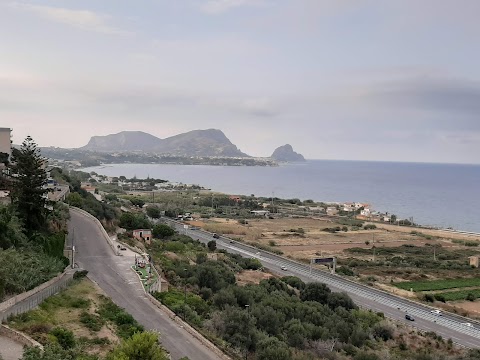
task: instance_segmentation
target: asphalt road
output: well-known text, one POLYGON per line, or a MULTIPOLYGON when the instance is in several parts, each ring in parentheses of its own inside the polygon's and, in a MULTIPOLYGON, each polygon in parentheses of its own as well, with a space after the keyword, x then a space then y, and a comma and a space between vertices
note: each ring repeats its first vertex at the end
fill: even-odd
POLYGON ((165 219, 180 232, 186 233, 193 238, 206 243, 211 240, 216 240, 218 248, 227 250, 228 252, 240 254, 244 257, 254 257, 261 261, 264 266, 274 272, 284 276, 289 275, 296 276, 307 282, 317 281, 327 284, 332 291, 345 292, 353 299, 358 306, 378 312, 383 312, 386 317, 400 321, 424 331, 433 331, 447 339, 451 338, 456 343, 467 348, 480 348, 480 323, 449 313, 442 312, 441 316, 431 314, 432 308, 394 295, 374 288, 359 284, 339 276, 315 269, 311 269, 308 265, 303 264, 249 246, 222 236, 218 239, 213 239, 212 234, 201 230, 183 229, 185 224, 165 219), (416 319, 412 322, 405 319, 405 314, 410 314, 416 319), (465 322, 473 323, 473 327, 466 326, 465 322), (282 270, 283 266, 287 270, 282 270))
POLYGON ((96 282, 107 295, 119 306, 126 309, 135 319, 147 329, 158 331, 161 335, 161 343, 170 353, 173 359, 178 359, 185 356, 193 360, 221 360, 218 356, 207 348, 185 330, 177 323, 172 320, 148 300, 135 273, 128 268, 133 264, 126 263, 124 257, 115 255, 107 243, 99 229, 92 220, 72 210, 69 225, 69 235, 74 234, 74 243, 76 250, 76 262, 80 267, 89 271, 89 277, 96 282))

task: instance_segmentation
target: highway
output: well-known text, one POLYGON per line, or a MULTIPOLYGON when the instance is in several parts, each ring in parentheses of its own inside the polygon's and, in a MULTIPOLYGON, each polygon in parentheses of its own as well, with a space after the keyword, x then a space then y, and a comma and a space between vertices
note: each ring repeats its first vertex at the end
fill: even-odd
POLYGON ((147 329, 159 331, 162 345, 167 349, 174 360, 179 359, 186 356, 191 359, 206 360, 221 360, 216 354, 202 344, 179 325, 160 310, 147 299, 137 276, 130 268, 134 261, 124 256, 116 256, 105 239, 103 234, 91 219, 76 211, 70 210, 71 218, 69 222, 69 240, 71 244, 73 235, 76 252, 76 262, 80 267, 89 271, 89 277, 96 282, 105 293, 119 306, 123 307, 141 324, 147 329))
POLYGON ((217 248, 246 257, 254 257, 261 261, 264 266, 273 272, 283 276, 290 275, 296 276, 307 282, 315 281, 324 283, 329 286, 332 291, 346 292, 358 306, 378 312, 383 312, 386 317, 400 321, 424 331, 434 331, 445 339, 451 338, 456 344, 469 348, 480 348, 480 325, 474 321, 449 313, 443 312, 440 316, 431 313, 433 308, 394 295, 386 292, 354 282, 340 276, 316 269, 312 269, 307 265, 258 249, 222 236, 217 239, 213 239, 213 234, 200 230, 185 229, 183 223, 164 218, 169 224, 175 227, 177 231, 188 235, 205 243, 211 240, 216 240, 217 248), (416 321, 409 321, 404 318, 406 314, 412 315, 416 321), (473 323, 473 327, 465 326, 465 322, 473 323), (282 270, 283 266, 287 270, 282 270))

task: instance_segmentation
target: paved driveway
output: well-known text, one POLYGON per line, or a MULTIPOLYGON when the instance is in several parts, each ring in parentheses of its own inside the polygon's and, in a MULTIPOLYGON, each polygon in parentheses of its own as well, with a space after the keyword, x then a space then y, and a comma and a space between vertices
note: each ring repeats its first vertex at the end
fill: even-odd
POLYGON ((23 353, 23 345, 3 336, 0 336, 0 355, 2 356, 3 360, 17 360, 21 358, 23 353))

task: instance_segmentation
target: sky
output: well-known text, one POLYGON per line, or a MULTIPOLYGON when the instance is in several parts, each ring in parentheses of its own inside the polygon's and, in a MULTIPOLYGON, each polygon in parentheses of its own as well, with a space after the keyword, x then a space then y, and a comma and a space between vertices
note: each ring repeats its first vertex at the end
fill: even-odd
POLYGON ((20 143, 29 134, 40 146, 81 147, 93 136, 135 130, 145 131, 161 138, 196 129, 218 128, 244 152, 254 156, 269 156, 277 146, 289 143, 306 158, 459 163, 480 163, 480 21, 480 0, 262 0, 68 0, 20 1, 0 0, 0 126, 13 128, 13 143, 20 143))

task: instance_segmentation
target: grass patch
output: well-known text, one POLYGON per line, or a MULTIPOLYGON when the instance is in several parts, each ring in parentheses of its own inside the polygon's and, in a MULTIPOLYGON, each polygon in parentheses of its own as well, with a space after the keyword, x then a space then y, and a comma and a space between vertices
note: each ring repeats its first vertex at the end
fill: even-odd
POLYGON ((461 290, 457 291, 447 292, 436 294, 434 295, 441 295, 445 300, 446 301, 469 300, 473 301, 478 298, 480 298, 480 289, 475 289, 473 290, 461 290))
POLYGON ((420 281, 404 282, 393 284, 397 287, 401 289, 408 290, 412 289, 416 292, 423 291, 430 291, 450 289, 459 288, 480 286, 480 278, 464 278, 462 279, 447 279, 427 281, 420 281))
POLYGON ((98 313, 101 319, 110 321, 117 325, 117 330, 116 332, 118 336, 124 339, 128 338, 135 333, 144 331, 144 328, 128 313, 122 308, 113 303, 108 297, 102 296, 102 303, 99 308, 98 313))

